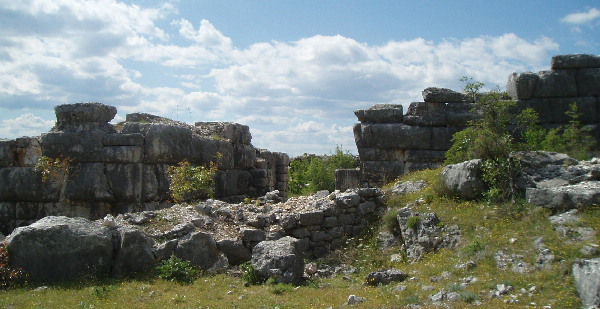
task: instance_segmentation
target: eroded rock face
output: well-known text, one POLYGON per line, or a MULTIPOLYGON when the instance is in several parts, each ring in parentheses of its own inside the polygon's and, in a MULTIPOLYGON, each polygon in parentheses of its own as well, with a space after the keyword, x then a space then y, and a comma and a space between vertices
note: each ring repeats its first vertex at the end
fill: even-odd
POLYGON ((404 243, 404 248, 408 257, 414 260, 418 260, 426 253, 436 251, 442 248, 452 248, 456 246, 460 240, 460 231, 458 226, 452 226, 446 227, 439 224, 440 220, 435 213, 419 213, 412 210, 408 206, 398 210, 397 219, 404 243))
POLYGON ((253 249, 252 258, 252 264, 260 275, 275 279, 278 282, 292 284, 297 284, 301 281, 304 270, 304 263, 302 251, 298 249, 298 240, 289 236, 273 241, 264 241, 260 243, 253 249))
POLYGON ((210 269, 221 263, 223 258, 218 250, 216 242, 210 234, 202 232, 195 232, 186 236, 180 240, 175 250, 175 255, 181 259, 190 261, 192 265, 197 266, 205 270, 210 269))
POLYGON ((429 87, 422 91, 423 98, 425 102, 436 103, 449 103, 464 102, 465 98, 464 94, 445 88, 429 87))
POLYGON ((481 158, 447 166, 443 169, 441 176, 445 186, 449 189, 457 193, 462 199, 469 200, 474 199, 481 195, 485 189, 486 186, 482 178, 480 169, 482 162, 481 158))
POLYGON ((17 228, 8 238, 8 250, 10 254, 11 267, 24 269, 30 276, 31 280, 57 280, 73 278, 88 273, 110 273, 113 263, 113 252, 114 248, 113 233, 110 229, 82 218, 54 217, 46 217, 29 226, 17 228))

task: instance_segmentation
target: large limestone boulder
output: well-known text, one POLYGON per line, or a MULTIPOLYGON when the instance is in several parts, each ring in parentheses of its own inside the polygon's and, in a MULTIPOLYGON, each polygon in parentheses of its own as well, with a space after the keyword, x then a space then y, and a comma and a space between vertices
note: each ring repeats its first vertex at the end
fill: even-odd
POLYGON ((572 269, 579 295, 585 308, 600 308, 600 258, 596 258, 594 259, 577 261, 574 265, 572 269))
POLYGON ((299 242, 297 239, 287 236, 278 240, 270 241, 264 241, 257 244, 253 249, 251 262, 258 274, 267 277, 272 278, 277 282, 293 284, 297 284, 301 281, 304 270, 304 263, 302 251, 298 250, 299 242))
POLYGON ((66 132, 79 133, 93 131, 100 131, 114 134, 115 130, 109 123, 115 116, 118 110, 113 106, 111 106, 100 103, 77 103, 75 104, 66 104, 55 106, 55 112, 57 120, 56 124, 52 130, 54 132, 66 132))
POLYGON ((155 264, 156 260, 153 250, 155 243, 153 239, 143 232, 139 230, 131 228, 119 228, 118 232, 118 244, 112 272, 113 276, 118 277, 144 271, 148 269, 155 264))
POLYGON ((482 163, 482 159, 473 159, 475 160, 466 161, 461 163, 449 165, 444 168, 441 175, 442 180, 445 186, 452 191, 458 194, 460 198, 468 200, 476 198, 482 194, 486 187, 486 186, 482 178, 480 169, 482 163))
POLYGON ((61 216, 55 217, 50 215, 28 226, 16 228, 7 238, 8 244, 7 248, 10 255, 11 267, 24 269, 30 276, 31 280, 57 280, 73 278, 88 273, 97 274, 110 273, 113 260, 113 234, 111 229, 83 218, 70 218, 61 216))
POLYGON ((363 109, 355 110, 354 112, 360 122, 369 123, 401 123, 403 120, 403 106, 399 104, 376 104, 367 109, 363 109))
POLYGON ((224 255, 218 250, 216 242, 210 234, 202 232, 196 232, 187 235, 182 239, 179 242, 175 250, 175 255, 184 260, 188 260, 193 265, 201 268, 207 270, 216 268, 223 264, 227 263, 224 255))
POLYGON ((538 75, 531 72, 525 72, 523 73, 512 73, 509 77, 506 87, 507 94, 513 99, 518 100, 523 100, 532 99, 539 77, 538 75))

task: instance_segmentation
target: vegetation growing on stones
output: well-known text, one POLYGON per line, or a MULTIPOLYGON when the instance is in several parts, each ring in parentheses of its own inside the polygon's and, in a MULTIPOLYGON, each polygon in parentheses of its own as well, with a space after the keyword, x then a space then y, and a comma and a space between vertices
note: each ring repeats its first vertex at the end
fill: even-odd
MULTIPOLYGON (((446 153, 446 164, 453 164, 473 159, 482 159, 482 177, 490 189, 483 196, 489 201, 497 201, 513 199, 517 196, 517 188, 514 182, 515 176, 520 168, 518 161, 509 155, 513 152, 524 150, 539 150, 563 152, 578 159, 588 158, 595 141, 589 133, 589 129, 582 127, 580 122, 576 104, 571 104, 568 114, 571 119, 567 126, 551 129, 546 129, 539 125, 538 116, 534 110, 529 108, 516 113, 516 102, 512 100, 503 100, 503 94, 497 89, 482 96, 478 108, 482 115, 478 120, 471 121, 467 128, 454 134, 451 147, 446 153)), ((477 91, 482 83, 469 81, 477 91)))
POLYGON ((294 159, 290 164, 289 175, 290 179, 288 184, 290 193, 295 194, 306 194, 315 192, 321 190, 326 190, 333 191, 335 188, 335 169, 346 169, 358 167, 358 160, 351 154, 338 146, 334 154, 325 156, 305 155, 299 158, 294 159))
POLYGON ((68 169, 71 161, 67 158, 52 158, 45 156, 41 156, 35 166, 36 171, 40 173, 42 177, 42 182, 47 182, 51 178, 57 177, 60 175, 64 175, 68 169))
POLYGON ((259 274, 251 263, 252 262, 246 262, 240 265, 240 269, 242 272, 242 280, 252 285, 258 285, 263 284, 266 280, 267 278, 259 274))
POLYGON ((3 240, 0 244, 0 290, 10 288, 24 283, 27 277, 26 273, 21 269, 17 269, 10 267, 9 262, 9 257, 7 249, 7 243, 3 240))
POLYGON ((169 259, 162 261, 161 264, 156 267, 156 271, 158 272, 158 276, 162 279, 171 281, 175 281, 185 283, 191 283, 198 277, 199 271, 191 265, 189 261, 183 260, 179 258, 174 255, 172 255, 169 259))
POLYGON ((214 178, 218 169, 218 162, 212 161, 206 166, 199 166, 193 165, 186 160, 185 160, 174 166, 170 166, 168 170, 168 174, 170 182, 169 187, 171 194, 171 196, 175 202, 180 202, 197 200, 214 197, 214 178))

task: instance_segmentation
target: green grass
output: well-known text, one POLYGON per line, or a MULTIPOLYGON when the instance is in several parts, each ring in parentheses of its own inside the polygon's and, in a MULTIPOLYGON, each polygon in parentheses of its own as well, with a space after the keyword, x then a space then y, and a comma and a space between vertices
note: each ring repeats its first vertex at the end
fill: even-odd
MULTIPOLYGON (((522 308, 534 302, 538 308, 549 304, 552 308, 581 308, 571 273, 571 266, 574 260, 582 257, 578 250, 587 243, 570 243, 559 237, 548 220, 549 212, 522 202, 502 204, 490 204, 483 202, 466 202, 438 194, 439 169, 419 172, 404 176, 401 180, 425 180, 431 185, 423 190, 407 195, 388 198, 388 213, 384 217, 388 222, 395 210, 412 202, 417 212, 435 212, 445 226, 458 225, 462 233, 461 243, 454 249, 445 249, 425 255, 419 262, 390 262, 390 254, 401 253, 398 246, 381 251, 376 246, 376 236, 379 228, 385 228, 383 224, 376 224, 363 236, 347 240, 343 248, 316 262, 328 264, 343 263, 354 266, 358 271, 344 279, 342 273, 334 277, 310 282, 297 288, 289 285, 267 283, 245 287, 243 278, 225 274, 203 275, 188 285, 162 280, 152 275, 128 280, 92 280, 52 284, 47 290, 35 291, 36 286, 22 287, 0 292, 0 308, 166 308, 321 308, 342 306, 351 294, 367 298, 366 302, 353 306, 359 308, 400 308, 408 304, 421 304, 423 308, 433 308, 428 297, 441 290, 458 292, 460 296, 458 300, 446 303, 452 308, 522 308), (536 237, 543 237, 545 244, 557 258, 550 269, 519 274, 496 268, 494 254, 500 250, 521 255, 533 268, 539 251, 532 245, 536 237), (394 290, 397 284, 375 287, 365 286, 363 280, 369 272, 392 267, 403 270, 413 278, 402 282, 408 288, 400 292, 394 290), (498 284, 511 284, 515 289, 512 293, 518 296, 519 304, 507 304, 501 299, 490 299, 487 294, 498 284), (454 265, 473 260, 478 265, 471 269, 458 269, 454 265), (464 287, 460 286, 460 279, 472 275, 478 280, 464 287), (448 278, 431 283, 431 276, 440 276, 445 271, 450 273, 448 278), (424 290, 422 286, 432 286, 432 290, 424 290), (520 289, 527 289, 526 295, 521 295, 520 289), (413 202, 422 198, 424 203, 413 202), (473 305, 478 301, 482 302, 480 306, 473 305), (528 291, 534 285, 536 290, 528 291)), ((581 226, 600 227, 600 209, 595 207, 583 211, 581 226)), ((594 243, 600 243, 598 236, 594 243)))

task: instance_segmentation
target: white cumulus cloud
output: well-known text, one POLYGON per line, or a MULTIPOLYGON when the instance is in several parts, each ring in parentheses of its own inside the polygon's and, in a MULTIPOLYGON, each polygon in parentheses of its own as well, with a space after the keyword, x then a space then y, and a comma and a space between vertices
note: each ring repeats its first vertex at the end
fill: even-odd
POLYGON ((560 20, 566 23, 578 25, 587 24, 595 20, 600 18, 600 9, 595 8, 591 8, 587 11, 568 14, 560 20))

